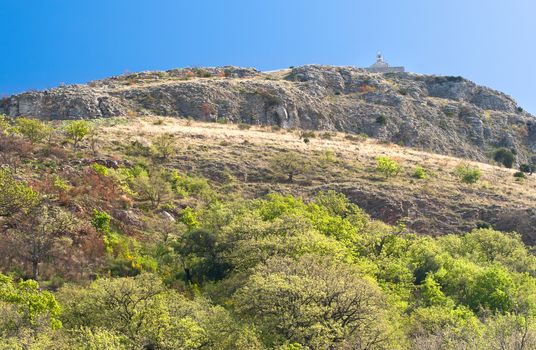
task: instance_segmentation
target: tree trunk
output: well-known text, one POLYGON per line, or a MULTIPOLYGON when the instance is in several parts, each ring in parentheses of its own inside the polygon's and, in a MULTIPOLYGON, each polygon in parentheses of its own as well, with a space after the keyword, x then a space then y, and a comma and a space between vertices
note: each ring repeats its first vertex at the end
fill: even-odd
POLYGON ((33 278, 36 282, 38 280, 39 276, 39 262, 37 261, 32 261, 32 272, 33 278))

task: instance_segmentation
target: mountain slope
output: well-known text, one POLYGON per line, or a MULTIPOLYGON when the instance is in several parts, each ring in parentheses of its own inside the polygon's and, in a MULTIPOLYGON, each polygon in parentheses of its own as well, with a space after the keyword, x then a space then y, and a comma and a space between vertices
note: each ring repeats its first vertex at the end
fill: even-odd
POLYGON ((415 150, 371 139, 356 138, 340 133, 319 133, 309 136, 310 142, 304 143, 298 131, 273 130, 263 127, 244 128, 231 125, 193 122, 180 119, 147 117, 129 120, 100 129, 101 151, 106 159, 136 159, 126 155, 142 145, 149 147, 163 134, 173 134, 178 153, 167 160, 167 167, 205 177, 222 186, 228 186, 246 198, 256 198, 272 192, 287 193, 309 198, 324 189, 333 189, 343 193, 373 217, 393 225, 403 219, 411 229, 422 234, 435 235, 466 232, 484 221, 499 230, 519 232, 528 245, 536 243, 536 211, 536 178, 530 176, 518 182, 513 176, 514 170, 477 162, 471 164, 482 171, 482 180, 473 185, 461 183, 454 170, 463 161, 457 158, 415 150), (290 151, 297 152, 310 166, 291 183, 278 180, 272 162, 273 157, 290 151), (375 171, 376 156, 386 155, 397 161, 402 167, 400 175, 386 180, 375 171), (415 179, 412 175, 417 165, 424 167, 428 175, 424 180, 415 179))
POLYGON ((530 161, 536 151, 536 119, 521 109, 512 98, 502 93, 480 86, 460 77, 427 76, 409 73, 385 74, 373 74, 357 68, 312 65, 266 73, 259 72, 253 69, 229 67, 223 68, 179 69, 162 72, 148 72, 126 75, 80 85, 67 86, 39 92, 29 92, 9 97, 0 101, 0 112, 13 116, 28 116, 43 119, 65 119, 96 118, 126 115, 154 115, 192 118, 205 121, 222 120, 240 123, 278 125, 284 128, 296 128, 319 130, 334 130, 352 133, 363 133, 375 138, 442 154, 448 154, 483 161, 488 160, 495 149, 503 147, 516 151, 520 162, 530 161))

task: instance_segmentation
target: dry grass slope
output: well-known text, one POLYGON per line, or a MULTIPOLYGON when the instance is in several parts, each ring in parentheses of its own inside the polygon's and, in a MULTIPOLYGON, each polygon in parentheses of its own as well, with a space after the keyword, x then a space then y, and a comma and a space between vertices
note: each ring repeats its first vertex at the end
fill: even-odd
POLYGON ((533 176, 523 180, 516 180, 513 176, 514 170, 483 163, 469 162, 473 166, 482 170, 482 179, 475 184, 462 184, 455 174, 455 168, 462 161, 458 158, 434 154, 368 139, 352 137, 342 133, 317 133, 308 137, 309 142, 305 143, 298 130, 275 130, 269 127, 254 126, 242 129, 239 125, 196 122, 184 119, 153 117, 131 118, 125 123, 122 118, 106 122, 110 125, 102 128, 102 152, 111 157, 121 157, 127 144, 135 140, 149 145, 158 135, 169 133, 175 136, 177 151, 169 160, 167 166, 208 177, 216 183, 251 197, 274 191, 309 196, 321 189, 331 188, 343 192, 374 217, 392 223, 402 220, 407 220, 409 227, 421 233, 435 235, 453 232, 465 232, 481 222, 486 222, 501 230, 520 232, 528 244, 536 244, 536 211, 536 178, 533 176), (289 183, 273 173, 270 162, 274 155, 289 151, 297 152, 311 165, 306 172, 297 176, 295 181, 289 183), (385 155, 397 161, 403 169, 399 175, 385 180, 375 172, 375 157, 385 155), (415 179, 412 175, 417 165, 421 165, 428 173, 427 179, 415 179))

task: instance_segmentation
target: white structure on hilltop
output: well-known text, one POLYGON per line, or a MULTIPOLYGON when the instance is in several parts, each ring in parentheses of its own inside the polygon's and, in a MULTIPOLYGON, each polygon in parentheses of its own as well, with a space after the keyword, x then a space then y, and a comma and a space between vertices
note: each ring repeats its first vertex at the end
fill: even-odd
POLYGON ((395 73, 404 72, 405 68, 401 66, 397 67, 392 67, 385 61, 381 52, 378 52, 376 56, 376 61, 374 64, 369 67, 364 69, 370 72, 377 73, 395 73))

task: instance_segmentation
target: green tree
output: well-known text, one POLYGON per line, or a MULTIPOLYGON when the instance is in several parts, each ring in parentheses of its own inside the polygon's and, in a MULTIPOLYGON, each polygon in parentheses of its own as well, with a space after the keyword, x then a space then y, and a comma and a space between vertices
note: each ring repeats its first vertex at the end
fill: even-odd
POLYGON ((234 305, 239 314, 252 320, 261 332, 265 341, 268 346, 282 345, 288 342, 295 342, 314 349, 336 348, 369 349, 393 349, 386 323, 385 299, 381 291, 374 283, 360 275, 355 268, 318 257, 304 256, 297 261, 287 258, 273 258, 257 268, 244 287, 237 292, 234 298, 234 305))
POLYGON ((226 350, 237 349, 240 343, 250 344, 252 350, 259 348, 256 336, 235 322, 223 308, 213 306, 201 299, 190 300, 177 292, 167 289, 159 278, 154 275, 145 273, 135 277, 100 279, 92 283, 86 289, 68 285, 60 290, 58 297, 63 307, 62 318, 65 328, 75 330, 85 327, 85 338, 95 338, 95 334, 105 330, 107 341, 125 343, 127 349, 156 349, 169 350, 222 349, 226 350))
POLYGON ((194 282, 199 284, 207 280, 218 280, 224 277, 231 266, 222 256, 225 248, 216 233, 206 229, 194 229, 182 235, 175 246, 175 250, 179 255, 184 271, 185 280, 190 283, 194 282))
POLYGON ((499 148, 501 149, 496 150, 494 154, 494 160, 499 163, 503 164, 504 166, 508 168, 512 168, 516 158, 515 154, 510 150, 503 148, 499 148))
POLYGON ((60 308, 54 296, 49 291, 41 291, 37 282, 30 280, 15 282, 11 277, 0 274, 0 309, 2 316, 0 320, 0 336, 15 332, 22 328, 27 327, 35 329, 39 328, 44 329, 50 328, 54 329, 61 328, 62 325, 59 319, 60 308))
POLYGON ((293 151, 282 153, 275 156, 270 159, 270 164, 272 169, 276 174, 286 176, 288 181, 289 182, 293 182, 295 176, 297 175, 306 173, 308 170, 310 165, 304 158, 304 156, 297 153, 293 151))
POLYGON ((467 308, 462 306, 454 308, 450 306, 434 306, 417 308, 411 315, 409 319, 409 333, 412 349, 485 349, 481 346, 480 339, 481 325, 477 317, 467 308))
POLYGON ((527 174, 532 175, 536 170, 536 164, 529 164, 525 163, 520 165, 520 171, 524 173, 529 173, 527 174))
POLYGON ((67 137, 67 140, 73 143, 73 148, 77 148, 79 144, 90 132, 90 125, 87 121, 83 120, 70 121, 64 128, 64 131, 67 137))
POLYGON ((23 182, 15 179, 12 174, 8 171, 0 168, 0 216, 11 216, 21 211, 27 212, 39 202, 39 194, 23 182))
POLYGON ((484 333, 484 337, 487 342, 487 348, 491 350, 502 350, 506 349, 527 350, 534 350, 536 342, 536 321, 533 316, 529 316, 513 314, 508 314, 504 315, 498 314, 486 319, 486 328, 484 333))
POLYGON ((19 133, 26 137, 29 141, 33 143, 37 143, 45 139, 52 132, 52 128, 47 124, 37 119, 20 117, 15 120, 15 130, 19 133))
POLYGON ((417 179, 425 179, 429 176, 428 175, 426 171, 422 166, 418 165, 415 168, 414 172, 411 176, 417 179))
POLYGON ((476 183, 481 177, 481 172, 479 168, 471 166, 470 164, 463 162, 456 167, 455 172, 456 174, 463 183, 470 183, 468 184, 476 183))
POLYGON ((165 133, 155 137, 152 143, 159 157, 163 159, 167 159, 175 150, 175 138, 173 134, 169 133, 165 133))
POLYGON ((155 170, 148 173, 150 174, 142 173, 132 181, 132 188, 137 194, 139 199, 143 201, 149 201, 152 208, 156 209, 163 203, 167 201, 171 198, 173 193, 172 191, 171 184, 167 181, 163 172, 159 170, 155 170))
POLYGON ((394 175, 396 175, 401 171, 400 167, 396 161, 386 156, 378 156, 376 159, 376 171, 377 171, 383 174, 386 179, 394 175))
POLYGON ((473 282, 469 290, 468 304, 474 310, 478 310, 481 308, 489 309, 493 311, 504 312, 511 311, 514 303, 514 283, 510 275, 505 270, 498 267, 491 267, 486 269, 475 277, 473 282))
POLYGON ((67 212, 57 207, 53 207, 46 205, 41 205, 35 207, 25 215, 14 218, 14 227, 8 231, 9 241, 14 244, 14 248, 18 255, 24 260, 30 263, 32 267, 32 279, 39 280, 40 266, 42 262, 53 258, 56 252, 60 247, 58 243, 71 234, 75 226, 75 222, 72 216, 67 212))

